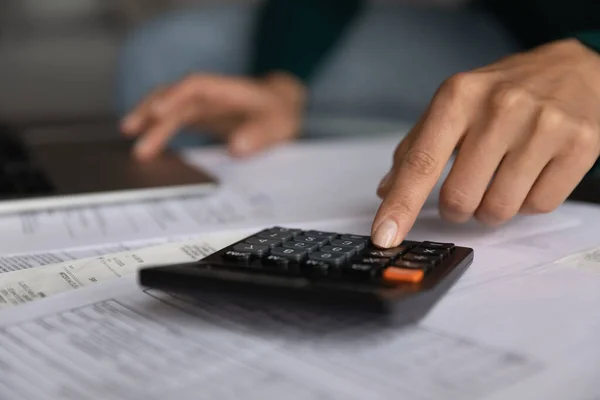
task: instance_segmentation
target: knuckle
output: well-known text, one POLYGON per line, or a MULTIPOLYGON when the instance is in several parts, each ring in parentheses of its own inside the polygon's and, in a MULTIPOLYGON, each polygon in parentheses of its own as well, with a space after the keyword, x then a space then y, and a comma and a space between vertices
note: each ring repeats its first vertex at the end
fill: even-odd
POLYGON ((600 126, 592 121, 581 119, 583 120, 576 121, 574 128, 576 133, 570 136, 571 141, 571 145, 569 149, 573 154, 580 155, 592 151, 596 154, 600 140, 600 126))
POLYGON ((436 160, 429 152, 421 150, 412 149, 408 150, 402 159, 402 166, 412 172, 419 175, 426 176, 430 176, 434 174, 438 164, 436 160))
POLYGON ((443 187, 440 193, 440 202, 443 208, 453 214, 464 215, 469 215, 474 213, 478 205, 477 199, 475 199, 460 189, 449 187, 443 187))
POLYGON ((527 90, 514 86, 505 86, 498 89, 492 98, 493 106, 499 109, 510 109, 510 110, 528 105, 532 102, 532 98, 530 94, 527 90))
POLYGON ((473 76, 469 73, 465 72, 461 72, 454 75, 449 78, 442 84, 441 91, 447 94, 452 98, 459 98, 468 95, 471 91, 473 87, 474 83, 473 76))
POLYGON ((540 133, 562 130, 567 124, 569 118, 565 112, 559 108, 554 106, 546 106, 540 111, 538 116, 537 131, 540 133))

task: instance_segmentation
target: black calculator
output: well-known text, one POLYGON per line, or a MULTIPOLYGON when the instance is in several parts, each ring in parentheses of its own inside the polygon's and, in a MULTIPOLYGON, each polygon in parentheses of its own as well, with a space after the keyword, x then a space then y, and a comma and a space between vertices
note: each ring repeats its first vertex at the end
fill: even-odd
POLYGON ((402 306, 406 317, 420 318, 430 309, 461 275, 472 262, 474 255, 472 248, 461 247, 454 244, 429 241, 404 241, 397 247, 384 249, 374 246, 368 236, 281 227, 271 227, 230 245, 197 262, 144 268, 139 271, 140 286, 173 291, 179 290, 200 295, 206 291, 224 293, 249 294, 254 297, 267 297, 272 301, 291 300, 322 305, 335 304, 344 307, 390 310, 402 306))

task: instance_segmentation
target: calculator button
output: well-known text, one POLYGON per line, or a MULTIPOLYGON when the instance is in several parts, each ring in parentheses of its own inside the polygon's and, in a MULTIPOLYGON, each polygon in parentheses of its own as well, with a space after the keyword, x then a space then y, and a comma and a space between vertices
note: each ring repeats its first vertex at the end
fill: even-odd
POLYGON ((371 264, 353 263, 343 266, 341 269, 343 277, 354 280, 367 281, 371 281, 379 268, 376 266, 371 264))
POLYGON ((288 258, 276 255, 270 254, 265 258, 263 262, 266 264, 271 265, 276 265, 282 267, 287 267, 290 263, 291 262, 288 258))
POLYGON ((247 243, 257 245, 262 245, 267 246, 271 248, 276 246, 280 244, 281 242, 280 240, 276 239, 269 239, 256 237, 252 237, 247 239, 246 238, 245 243, 247 243))
POLYGON ((319 244, 315 243, 306 242, 294 241, 287 241, 289 242, 284 242, 282 246, 285 248, 300 249, 304 250, 308 252, 312 252, 318 250, 319 248, 319 244))
POLYGON ((382 275, 383 281, 389 283, 393 284, 406 283, 417 283, 421 282, 424 276, 424 270, 419 270, 409 269, 394 267, 388 267, 383 271, 382 275))
POLYGON ((307 274, 311 277, 317 278, 322 277, 329 277, 336 276, 339 272, 337 267, 325 262, 317 260, 313 260, 309 259, 304 264, 307 274))
POLYGON ((304 235, 308 236, 312 236, 324 238, 331 240, 337 237, 338 236, 336 233, 319 231, 313 230, 308 231, 304 232, 304 235))
POLYGON ((370 237, 366 236, 356 235, 341 235, 340 239, 343 240, 351 240, 362 241, 366 242, 370 240, 370 237))
POLYGON ((299 229, 293 229, 281 227, 274 227, 270 229, 268 229, 269 232, 274 233, 290 234, 294 236, 295 236, 301 233, 301 230, 299 229))
POLYGON ((329 245, 321 248, 323 252, 340 254, 344 254, 348 257, 353 256, 356 251, 357 250, 351 247, 339 246, 333 246, 329 245))
POLYGON ((441 258, 436 256, 429 256, 417 254, 408 253, 402 257, 403 260, 419 262, 426 264, 430 264, 432 265, 437 264, 440 260, 441 262, 441 258))
POLYGON ((393 258, 397 256, 402 254, 402 252, 398 250, 394 249, 388 249, 382 250, 370 249, 365 252, 365 255, 375 257, 382 257, 393 258))
POLYGON ((448 252, 452 250, 455 246, 453 243, 443 243, 437 242, 425 241, 420 244, 420 247, 422 247, 434 249, 442 249, 448 251, 448 252))
POLYGON ((289 232, 279 232, 265 231, 260 233, 256 236, 260 238, 272 239, 281 241, 285 241, 291 239, 293 236, 293 234, 289 232))
POLYGON ((316 244, 320 247, 328 243, 328 239, 324 237, 313 236, 301 235, 300 235, 296 237, 295 236, 294 241, 311 243, 316 244))
POLYGON ((229 250, 224 253, 223 254, 223 258, 240 263, 245 264, 249 263, 251 256, 251 254, 247 252, 242 252, 231 250, 229 250))
POLYGON ((418 247, 411 250, 410 253, 413 254, 429 256, 438 257, 443 258, 447 253, 445 249, 438 249, 430 248, 418 247))
POLYGON ((388 249, 369 248, 366 253, 371 256, 378 257, 385 257, 394 258, 406 253, 410 250, 415 243, 413 242, 404 242, 396 247, 388 249))
POLYGON ((380 257, 358 257, 354 259, 353 258, 352 262, 360 264, 365 264, 374 266, 379 267, 383 267, 389 264, 391 260, 390 258, 380 257))
POLYGON ((354 240, 343 240, 337 239, 339 240, 334 240, 330 243, 334 246, 351 247, 358 249, 356 250, 361 250, 365 248, 365 243, 364 241, 354 240))
POLYGON ((320 252, 316 252, 309 255, 310 260, 318 261, 333 265, 338 266, 342 264, 346 261, 346 257, 344 254, 340 254, 320 252))
POLYGON ((248 253, 261 257, 267 253, 269 248, 268 246, 262 245, 258 245, 245 243, 241 243, 234 246, 232 250, 243 253, 248 253))
POLYGON ((300 249, 295 249, 276 247, 271 250, 271 254, 274 255, 286 258, 293 261, 300 262, 307 255, 307 251, 300 249))
POLYGON ((393 267, 394 266, 401 268, 410 269, 425 270, 429 269, 432 265, 428 263, 424 263, 420 262, 404 260, 398 260, 393 263, 393 267))

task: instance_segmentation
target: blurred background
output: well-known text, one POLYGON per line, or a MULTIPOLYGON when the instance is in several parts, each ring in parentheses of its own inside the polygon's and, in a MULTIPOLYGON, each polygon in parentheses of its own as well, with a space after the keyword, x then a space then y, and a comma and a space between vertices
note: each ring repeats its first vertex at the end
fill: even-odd
MULTIPOLYGON (((114 109, 115 65, 118 48, 125 35, 139 24, 164 12, 183 7, 212 5, 210 3, 241 2, 257 2, 261 0, 0 0, 0 121, 24 127, 78 124, 114 124, 114 109)), ((459 3, 465 0, 427 0, 428 3, 459 3)), ((368 128, 353 122, 350 127, 360 131, 368 128)), ((386 124, 373 126, 372 130, 387 129, 386 124)), ((401 0, 405 2, 421 3, 421 0, 401 0)), ((332 129, 329 125, 323 124, 324 129, 332 129)), ((376 0, 384 3, 390 0, 376 0)))
MULTIPOLYGON (((118 46, 125 33, 143 21, 165 11, 178 7, 216 2, 211 0, 0 0, 0 120, 23 126, 51 124, 88 123, 101 123, 113 119, 113 96, 115 60, 118 46)), ((221 3, 229 0, 217 0, 221 3)))

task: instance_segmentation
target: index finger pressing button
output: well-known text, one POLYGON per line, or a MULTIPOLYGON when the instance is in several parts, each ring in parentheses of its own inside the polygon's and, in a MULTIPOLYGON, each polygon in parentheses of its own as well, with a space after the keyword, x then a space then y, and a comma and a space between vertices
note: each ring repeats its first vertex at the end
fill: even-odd
POLYGON ((368 255, 376 257, 385 257, 394 258, 401 255, 406 253, 416 243, 414 242, 405 241, 396 247, 387 249, 382 249, 374 248, 370 247, 367 251, 368 255))

